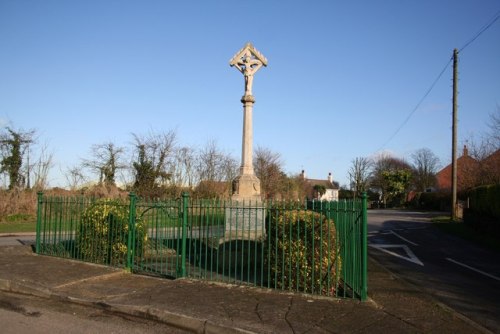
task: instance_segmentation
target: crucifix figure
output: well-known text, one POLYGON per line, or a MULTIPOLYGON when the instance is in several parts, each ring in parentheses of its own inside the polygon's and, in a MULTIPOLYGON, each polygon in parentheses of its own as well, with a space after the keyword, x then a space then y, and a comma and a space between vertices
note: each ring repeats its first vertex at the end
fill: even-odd
POLYGON ((252 96, 253 75, 263 66, 267 66, 267 59, 255 49, 251 43, 247 43, 244 48, 239 51, 230 61, 230 66, 234 66, 244 75, 245 81, 245 96, 252 96))

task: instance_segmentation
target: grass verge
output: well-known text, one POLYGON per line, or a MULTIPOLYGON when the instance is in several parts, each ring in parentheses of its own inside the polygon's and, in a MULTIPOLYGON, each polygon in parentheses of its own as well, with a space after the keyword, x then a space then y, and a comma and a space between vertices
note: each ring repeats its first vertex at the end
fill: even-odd
POLYGON ((435 226, 444 232, 457 236, 463 239, 468 240, 477 244, 485 248, 495 251, 500 252, 500 243, 497 238, 490 235, 487 235, 468 226, 462 222, 455 222, 451 221, 450 217, 443 216, 439 216, 432 219, 433 225, 435 226))
POLYGON ((32 221, 33 222, 0 222, 0 233, 10 233, 29 232, 36 232, 36 222, 32 221))
POLYGON ((27 214, 12 214, 7 216, 0 220, 0 233, 8 233, 29 232, 36 232, 36 219, 33 215, 27 214))

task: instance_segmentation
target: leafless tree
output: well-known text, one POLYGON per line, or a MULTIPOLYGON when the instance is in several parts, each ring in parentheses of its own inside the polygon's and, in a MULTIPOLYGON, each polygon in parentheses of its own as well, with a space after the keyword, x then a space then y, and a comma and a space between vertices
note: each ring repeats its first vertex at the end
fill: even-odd
POLYGON ((147 136, 133 135, 135 143, 135 156, 133 166, 135 178, 134 187, 138 192, 144 195, 158 195, 149 192, 159 187, 165 185, 171 176, 168 168, 175 151, 176 133, 173 129, 167 132, 157 133, 150 132, 147 136))
POLYGON ((471 136, 466 141, 466 145, 468 153, 476 162, 468 165, 462 168, 462 172, 459 176, 459 181, 461 181, 461 188, 469 188, 481 185, 500 183, 500 160, 498 151, 500 148, 495 145, 495 139, 490 135, 478 140, 471 136))
POLYGON ((253 165, 256 176, 258 177, 261 183, 261 189, 265 199, 269 199, 273 198, 283 190, 284 182, 283 178, 286 177, 282 169, 283 163, 280 154, 276 152, 272 152, 270 149, 258 146, 254 153, 253 165))
POLYGON ((223 175, 224 175, 223 179, 229 181, 227 182, 231 182, 238 174, 239 165, 237 161, 234 157, 229 154, 224 154, 221 166, 223 175))
POLYGON ((195 160, 195 151, 192 147, 184 146, 175 150, 174 156, 172 161, 169 165, 170 183, 172 185, 180 187, 187 187, 191 188, 194 184, 195 172, 194 168, 195 160))
POLYGON ((74 167, 69 167, 64 174, 67 181, 68 187, 69 185, 70 190, 74 191, 78 189, 81 184, 85 182, 86 178, 84 174, 81 166, 72 166, 74 167))
POLYGON ((497 150, 500 149, 500 106, 497 106, 496 111, 490 114, 489 119, 488 125, 490 129, 489 137, 491 141, 493 146, 493 150, 497 150))
POLYGON ((38 190, 45 190, 48 186, 48 175, 50 170, 53 166, 53 152, 48 151, 48 144, 44 144, 39 150, 39 154, 32 167, 30 167, 30 170, 33 170, 34 176, 34 188, 38 190))
POLYGON ((211 140, 199 151, 196 165, 197 177, 199 181, 214 181, 218 182, 223 181, 231 181, 236 174, 235 170, 237 165, 236 160, 230 155, 223 152, 218 146, 217 142, 215 140, 211 140))
POLYGON ((230 193, 231 183, 232 179, 237 175, 237 162, 231 155, 224 152, 219 148, 215 140, 210 140, 197 154, 195 166, 195 179, 197 180, 196 195, 203 197, 218 197, 227 195, 230 193))
POLYGON ((417 191, 423 192, 427 189, 434 186, 436 182, 436 173, 439 166, 439 159, 429 148, 423 148, 418 150, 411 155, 413 162, 414 177, 413 178, 415 187, 417 191))
POLYGON ((99 183, 107 185, 115 185, 116 175, 118 171, 126 168, 126 165, 122 161, 125 150, 121 147, 116 146, 113 142, 107 142, 106 143, 93 145, 91 153, 92 159, 88 160, 84 159, 82 163, 83 167, 87 168, 99 176, 99 183))
POLYGON ((368 189, 369 184, 371 175, 372 162, 370 159, 363 157, 358 157, 351 161, 352 164, 348 172, 352 187, 353 187, 354 195, 355 197, 357 193, 364 192, 368 189))

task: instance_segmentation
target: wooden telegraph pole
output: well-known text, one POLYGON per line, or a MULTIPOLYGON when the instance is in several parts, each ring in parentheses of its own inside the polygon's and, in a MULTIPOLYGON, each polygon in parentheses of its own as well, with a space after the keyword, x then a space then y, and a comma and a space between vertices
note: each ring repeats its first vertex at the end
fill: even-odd
POLYGON ((457 220, 456 204, 457 206, 457 158, 456 154, 457 150, 457 98, 458 76, 458 51, 455 47, 453 54, 453 89, 452 110, 453 108, 452 117, 452 178, 451 182, 452 186, 451 218, 453 222, 457 220))

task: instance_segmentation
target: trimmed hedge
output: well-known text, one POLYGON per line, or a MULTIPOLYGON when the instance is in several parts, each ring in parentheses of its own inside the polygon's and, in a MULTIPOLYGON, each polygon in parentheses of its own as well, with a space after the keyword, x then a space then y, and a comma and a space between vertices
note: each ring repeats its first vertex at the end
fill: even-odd
MULTIPOLYGON (((102 264, 113 265, 117 266, 126 263, 126 258, 128 249, 129 225, 129 204, 121 200, 103 199, 96 202, 84 211, 82 215, 79 230, 76 239, 76 243, 79 254, 82 260, 102 264)), ((145 242, 147 241, 147 234, 142 222, 136 220, 135 229, 135 255, 142 254, 145 242)))
POLYGON ((466 193, 469 200, 469 208, 464 210, 464 222, 468 225, 475 229, 485 233, 499 235, 500 237, 500 184, 483 186, 472 189, 466 193))
POLYGON ((336 239, 336 229, 333 220, 328 220, 324 215, 311 211, 301 210, 285 211, 276 209, 271 211, 268 223, 269 242, 265 260, 270 268, 270 281, 271 287, 287 290, 299 291, 308 293, 320 291, 325 294, 333 294, 337 287, 341 269, 341 260, 339 246, 336 239))
POLYGON ((416 208, 425 210, 442 211, 449 210, 450 206, 451 199, 451 195, 449 193, 437 192, 422 192, 415 195, 413 199, 410 203, 411 206, 416 208))
POLYGON ((479 213, 483 215, 492 216, 490 217, 500 218, 500 183, 495 185, 490 185, 478 187, 471 190, 467 193, 469 200, 469 204, 470 208, 479 213))

